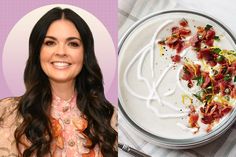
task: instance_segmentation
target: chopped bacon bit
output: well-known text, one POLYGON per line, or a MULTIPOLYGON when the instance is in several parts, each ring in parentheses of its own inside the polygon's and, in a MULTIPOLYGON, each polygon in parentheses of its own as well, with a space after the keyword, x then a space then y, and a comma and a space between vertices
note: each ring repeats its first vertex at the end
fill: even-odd
POLYGON ((201 54, 202 58, 206 60, 207 61, 213 61, 214 59, 214 57, 212 53, 211 54, 211 49, 207 48, 203 49, 202 49, 198 52, 201 54))
POLYGON ((213 60, 211 61, 206 62, 212 67, 214 67, 217 63, 213 60))
POLYGON ((191 30, 183 28, 180 28, 179 30, 179 34, 182 38, 182 36, 186 36, 190 35, 191 31, 191 30))
POLYGON ((165 45, 165 40, 161 40, 163 41, 158 41, 158 44, 163 45, 165 45))
POLYGON ((214 123, 212 123, 208 125, 206 130, 208 134, 212 129, 213 125, 213 124, 214 123))
POLYGON ((205 36, 206 40, 213 39, 214 39, 215 35, 215 31, 211 29, 207 31, 206 34, 206 38, 205 36))
POLYGON ((199 118, 199 117, 198 113, 190 113, 189 117, 189 121, 190 127, 197 127, 198 125, 197 126, 197 122, 199 118))
POLYGON ((203 57, 202 53, 201 52, 197 52, 197 57, 198 59, 202 59, 203 57))
POLYGON ((191 34, 191 30, 186 28, 185 28, 188 24, 186 20, 185 21, 183 20, 180 24, 181 27, 175 26, 177 27, 172 27, 171 30, 171 36, 168 37, 164 40, 160 42, 158 42, 159 44, 166 45, 170 48, 175 49, 177 54, 178 53, 179 53, 183 50, 189 46, 189 44, 185 43, 187 42, 182 39, 184 39, 191 34))
POLYGON ((171 48, 173 48, 174 45, 177 41, 178 43, 178 38, 172 36, 167 38, 165 43, 171 48))
POLYGON ((179 24, 184 27, 188 26, 188 24, 187 20, 183 18, 183 19, 180 20, 179 24))
POLYGON ((196 76, 199 76, 201 73, 201 69, 200 71, 201 67, 199 64, 194 64, 194 65, 196 69, 196 76))
POLYGON ((232 89, 230 88, 232 88, 230 84, 222 79, 223 80, 219 80, 215 82, 214 83, 214 93, 222 93, 220 94, 225 95, 227 90, 228 90, 227 94, 229 94, 232 89))
POLYGON ((184 73, 182 77, 182 79, 187 81, 192 80, 194 76, 190 73, 184 73))
POLYGON ((183 67, 182 79, 188 81, 188 87, 191 88, 193 87, 193 80, 198 80, 196 85, 201 87, 201 90, 194 94, 195 97, 205 104, 204 107, 200 107, 200 113, 197 113, 194 106, 190 106, 189 121, 190 127, 199 127, 197 123, 199 118, 199 114, 201 114, 201 119, 202 123, 209 125, 206 130, 207 132, 211 131, 215 123, 219 122, 220 119, 227 114, 232 110, 232 106, 229 105, 227 101, 231 98, 236 98, 236 86, 232 83, 232 79, 236 80, 236 61, 232 63, 228 61, 228 60, 224 55, 219 52, 223 51, 219 48, 214 48, 214 38, 216 37, 216 33, 211 25, 206 25, 206 27, 197 27, 197 33, 192 36, 187 42, 183 40, 187 36, 191 34, 191 31, 185 28, 188 24, 186 20, 184 19, 179 22, 180 27, 172 27, 172 37, 167 38, 169 47, 175 49, 177 54, 176 56, 172 56, 171 58, 173 62, 178 62, 178 53, 185 49, 187 45, 192 47, 196 53, 198 59, 204 60, 211 67, 211 71, 201 71, 200 65, 194 63, 190 64, 186 63, 183 67), (215 102, 214 97, 217 93, 218 94, 226 99, 221 102, 215 102), (218 64, 221 66, 220 69, 214 67, 218 64), (210 77, 209 73, 212 72, 210 77))
POLYGON ((204 109, 202 106, 200 110, 203 115, 203 118, 202 116, 201 121, 205 124, 211 124, 215 121, 217 121, 228 113, 232 110, 232 107, 227 104, 223 104, 221 103, 212 101, 212 102, 209 103, 204 106, 204 109))
POLYGON ((179 31, 179 27, 172 27, 171 32, 172 30, 172 35, 177 35, 179 31))
POLYGON ((208 39, 210 40, 206 40, 205 43, 207 46, 213 46, 214 40, 215 39, 208 39))
POLYGON ((220 73, 219 72, 216 76, 215 74, 215 78, 214 78, 216 81, 224 78, 224 75, 220 73))
POLYGON ((227 72, 233 75, 235 75, 236 73, 236 67, 231 66, 227 68, 227 72))
POLYGON ((193 68, 185 65, 184 68, 184 72, 182 78, 184 80, 192 80, 194 77, 194 69, 191 69, 193 68))
POLYGON ((236 68, 236 61, 234 61, 231 65, 231 66, 236 68))
POLYGON ((171 56, 172 61, 176 63, 180 62, 181 58, 179 55, 174 55, 176 56, 171 56))
POLYGON ((234 87, 231 91, 230 95, 232 98, 236 98, 236 87, 234 87))
POLYGON ((189 41, 191 46, 194 47, 200 47, 200 40, 197 34, 195 35, 192 37, 191 37, 189 41))
POLYGON ((225 95, 225 89, 227 89, 228 85, 229 84, 225 81, 221 80, 221 82, 220 80, 218 84, 221 94, 225 95))
POLYGON ((182 40, 180 43, 179 41, 175 47, 176 51, 176 53, 180 53, 184 48, 184 44, 183 46, 184 42, 182 40))
POLYGON ((211 53, 211 49, 209 48, 205 48, 203 49, 202 49, 198 52, 201 52, 203 54, 207 54, 211 53))
POLYGON ((200 40, 203 40, 204 39, 206 35, 206 31, 204 27, 198 27, 197 30, 198 28, 197 33, 197 34, 200 40))
POLYGON ((196 113, 195 107, 192 105, 190 105, 189 108, 190 108, 189 119, 189 123, 190 127, 193 127, 191 128, 195 127, 199 128, 199 125, 197 124, 199 117, 198 113, 196 113))
POLYGON ((230 106, 225 107, 227 108, 222 109, 221 113, 224 115, 228 114, 232 109, 232 107, 230 106))
POLYGON ((198 27, 197 33, 191 38, 190 37, 190 41, 189 41, 191 45, 191 46, 199 48, 201 47, 201 43, 206 43, 204 44, 211 47, 212 45, 213 47, 214 42, 215 32, 211 27, 209 30, 207 30, 203 27, 198 27))
POLYGON ((206 88, 211 81, 210 76, 209 78, 209 73, 203 72, 202 75, 204 79, 204 82, 201 86, 201 88, 206 88))
POLYGON ((188 87, 191 88, 193 87, 193 82, 190 80, 188 80, 188 87))
POLYGON ((192 79, 193 79, 201 74, 200 67, 201 69, 201 66, 197 64, 195 64, 194 67, 188 65, 184 65, 183 70, 183 72, 182 79, 188 81, 188 86, 189 88, 193 87, 193 84, 192 79))

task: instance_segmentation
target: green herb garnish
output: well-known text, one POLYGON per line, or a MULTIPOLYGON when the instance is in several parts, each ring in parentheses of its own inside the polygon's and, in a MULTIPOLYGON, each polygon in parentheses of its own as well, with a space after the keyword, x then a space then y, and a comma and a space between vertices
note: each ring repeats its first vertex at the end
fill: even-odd
POLYGON ((194 96, 199 100, 202 102, 200 95, 194 94, 192 95, 194 96))
POLYGON ((184 73, 189 74, 190 74, 190 73, 185 65, 183 68, 184 73))
POLYGON ((222 51, 221 50, 220 48, 215 48, 211 49, 211 51, 217 54, 218 54, 222 51))
POLYGON ((208 29, 212 28, 212 26, 208 24, 207 24, 205 28, 205 30, 210 30, 208 29))
POLYGON ((226 96, 223 97, 228 101, 230 100, 230 98, 227 94, 226 96))
POLYGON ((230 81, 231 79, 231 75, 230 74, 226 74, 224 77, 225 82, 226 81, 230 81))
POLYGON ((235 56, 236 56, 236 52, 234 50, 230 50, 229 53, 235 56))
POLYGON ((213 88, 211 84, 210 86, 207 87, 205 91, 207 92, 211 92, 213 88))
POLYGON ((212 97, 212 95, 208 95, 205 97, 206 101, 209 101, 212 97))
POLYGON ((197 80, 197 85, 200 86, 204 83, 204 79, 203 76, 198 76, 194 78, 193 79, 193 80, 197 80))
POLYGON ((192 95, 196 97, 196 98, 202 102, 202 98, 204 94, 204 91, 199 91, 195 94, 192 95))
POLYGON ((198 52, 200 49, 201 48, 194 48, 194 50, 198 52))
POLYGON ((220 40, 219 36, 215 36, 214 39, 216 41, 220 41, 220 40))
POLYGON ((225 58, 221 55, 219 55, 216 59, 217 62, 222 62, 224 59, 225 58))
POLYGON ((225 74, 227 70, 227 67, 224 66, 221 71, 222 74, 225 74))
POLYGON ((172 37, 177 38, 178 36, 176 34, 172 34, 172 37))
POLYGON ((213 75, 217 75, 218 73, 218 71, 214 69, 211 71, 213 71, 213 75))
POLYGON ((234 78, 234 82, 236 82, 236 75, 234 78))

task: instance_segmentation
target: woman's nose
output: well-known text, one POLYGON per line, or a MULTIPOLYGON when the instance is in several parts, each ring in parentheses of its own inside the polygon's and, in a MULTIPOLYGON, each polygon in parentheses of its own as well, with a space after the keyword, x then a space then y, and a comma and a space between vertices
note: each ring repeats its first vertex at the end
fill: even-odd
POLYGON ((58 44, 56 51, 56 55, 65 56, 66 54, 66 49, 64 44, 58 44))

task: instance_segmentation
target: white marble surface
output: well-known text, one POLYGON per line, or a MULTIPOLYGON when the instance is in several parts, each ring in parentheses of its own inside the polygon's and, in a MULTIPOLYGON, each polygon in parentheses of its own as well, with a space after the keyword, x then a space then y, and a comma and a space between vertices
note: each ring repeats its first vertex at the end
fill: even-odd
MULTIPOLYGON (((235 18, 236 12, 236 1, 232 0, 171 0, 118 0, 118 11, 119 31, 118 35, 120 39, 124 34, 135 22, 151 13, 158 12, 165 10, 176 9, 183 9, 199 11, 204 12, 209 15, 214 17, 219 20, 232 30, 233 33, 236 34, 236 22, 235 18)), ((124 118, 119 113, 119 142, 125 143, 154 157, 236 157, 236 123, 222 136, 214 142, 198 148, 186 150, 174 150, 162 148, 154 145, 146 141, 135 135, 132 131, 124 118)), ((119 149, 119 156, 122 157, 132 157, 124 152, 119 149)))

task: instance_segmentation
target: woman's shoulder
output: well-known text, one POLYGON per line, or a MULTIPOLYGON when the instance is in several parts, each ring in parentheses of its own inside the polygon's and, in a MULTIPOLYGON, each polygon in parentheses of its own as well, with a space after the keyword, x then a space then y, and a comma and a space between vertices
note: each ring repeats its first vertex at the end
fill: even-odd
POLYGON ((5 97, 7 98, 0 99, 0 104, 2 104, 9 103, 7 104, 12 103, 10 104, 14 103, 18 103, 21 97, 5 97))
POLYGON ((1 99, 0 102, 0 115, 7 113, 5 112, 9 113, 7 112, 12 111, 16 109, 18 102, 19 104, 20 97, 9 97, 7 98, 1 99))
POLYGON ((17 103, 18 104, 19 101, 21 97, 9 97, 1 99, 0 100, 0 107, 6 107, 10 105, 12 106, 13 105, 14 107, 17 103))
POLYGON ((4 122, 8 122, 9 118, 11 119, 12 117, 16 117, 17 105, 19 103, 20 97, 10 97, 2 99, 0 101, 0 127, 6 123, 4 122))
POLYGON ((17 105, 19 102, 19 97, 12 97, 8 98, 5 98, 0 100, 0 135, 2 135, 2 137, 0 141, 0 154, 3 156, 18 156, 17 149, 15 145, 14 132, 20 122, 20 120, 21 119, 17 118, 17 105))

